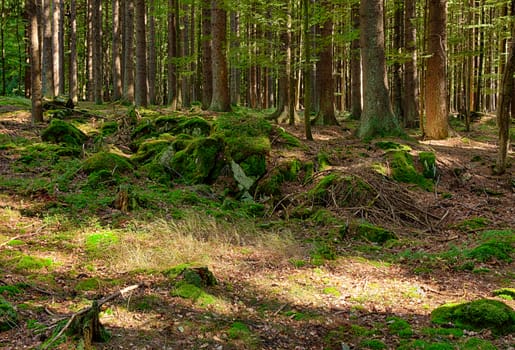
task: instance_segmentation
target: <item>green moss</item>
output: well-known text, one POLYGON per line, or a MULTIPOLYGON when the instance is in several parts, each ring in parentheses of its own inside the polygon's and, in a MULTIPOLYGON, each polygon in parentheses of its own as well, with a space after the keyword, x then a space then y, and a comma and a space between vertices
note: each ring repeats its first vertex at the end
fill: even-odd
POLYGON ((431 343, 421 340, 415 340, 413 341, 402 345, 398 347, 397 346, 397 350, 455 350, 455 346, 449 343, 445 342, 439 342, 431 343))
POLYGON ((225 114, 220 116, 215 120, 214 125, 216 132, 221 133, 226 137, 254 137, 269 136, 272 130, 272 124, 263 118, 247 114, 241 115, 225 114))
POLYGON ((423 175, 419 174, 415 168, 412 156, 405 151, 393 151, 389 153, 391 173, 394 180, 405 183, 414 184, 425 190, 429 191, 433 189, 433 184, 431 180, 426 179, 423 175))
POLYGON ((223 165, 219 158, 219 155, 222 149, 221 144, 218 139, 210 138, 199 138, 192 141, 187 148, 178 152, 169 160, 168 164, 164 164, 165 168, 170 169, 170 175, 174 178, 187 183, 200 183, 213 181, 217 177, 219 172, 223 165))
POLYGON ((118 123, 115 121, 107 121, 101 125, 101 132, 102 136, 106 136, 111 135, 117 132, 119 127, 118 123))
POLYGON ((401 318, 397 317, 390 317, 388 318, 387 319, 388 327, 390 331, 390 333, 398 336, 402 338, 410 338, 413 334, 411 327, 408 322, 401 318))
POLYGON ((117 154, 112 153, 108 152, 99 152, 84 160, 82 169, 88 174, 102 170, 107 170, 114 174, 115 173, 121 174, 133 170, 132 164, 125 158, 117 154))
POLYGON ((265 174, 266 170, 266 160, 264 154, 253 154, 245 159, 239 164, 247 176, 260 177, 265 174))
POLYGON ((515 298, 515 288, 503 288, 495 290, 491 293, 495 296, 498 296, 504 299, 509 300, 514 300, 515 298))
POLYGON ((131 138, 132 140, 136 140, 135 144, 138 145, 138 140, 143 139, 149 138, 155 135, 157 131, 151 118, 142 118, 140 122, 134 127, 134 129, 131 134, 131 138))
POLYGON ((325 287, 322 291, 323 294, 331 295, 336 297, 340 297, 341 295, 341 293, 337 288, 333 287, 325 287))
POLYGON ((0 294, 10 296, 15 296, 15 295, 23 293, 22 289, 22 286, 16 285, 1 285, 0 288, 0 294))
POLYGON ((147 312, 151 311, 160 304, 160 298, 154 295, 145 295, 140 297, 133 300, 134 309, 141 312, 147 312))
POLYGON ((464 344, 460 345, 459 349, 462 350, 497 350, 497 347, 495 346, 490 342, 486 340, 477 338, 471 338, 467 340, 466 340, 464 344))
POLYGON ((78 291, 90 291, 99 289, 100 285, 100 281, 96 278, 89 278, 79 281, 75 286, 75 290, 78 291))
POLYGON ((234 322, 231 326, 227 332, 229 338, 234 339, 242 339, 247 337, 251 335, 251 332, 247 325, 241 322, 234 322))
POLYGON ((171 141, 164 139, 152 139, 144 141, 140 144, 138 149, 136 153, 132 155, 131 160, 138 164, 143 164, 148 161, 153 159, 157 156, 167 147, 171 145, 171 141))
POLYGON ((42 140, 46 142, 59 143, 63 143, 72 146, 81 146, 87 140, 87 136, 80 130, 71 124, 57 119, 53 119, 48 127, 42 132, 41 136, 42 140))
POLYGON ((508 263, 513 262, 512 256, 515 250, 513 246, 505 242, 493 240, 482 244, 478 246, 467 252, 466 256, 470 258, 480 262, 484 262, 498 260, 504 261, 508 263))
POLYGON ((515 331, 515 311, 505 304, 496 300, 480 299, 475 301, 459 304, 446 304, 434 310, 431 314, 431 321, 436 324, 446 324, 451 323, 461 328, 482 329, 489 328, 495 333, 503 334, 515 331))
POLYGON ((6 331, 11 329, 17 326, 18 315, 14 307, 7 300, 0 296, 0 332, 6 331))
POLYGON ((196 137, 202 136, 205 137, 209 136, 211 131, 211 124, 203 118, 195 116, 191 117, 181 116, 160 116, 155 121, 155 126, 157 130, 161 133, 168 132, 175 135, 180 134, 187 134, 196 137))
POLYGON ((104 169, 96 171, 88 175, 87 186, 93 189, 105 188, 105 186, 110 186, 115 185, 119 182, 119 178, 116 173, 115 175, 110 171, 104 169))
POLYGON ((322 226, 326 226, 338 224, 341 221, 336 217, 335 217, 331 211, 324 209, 319 209, 314 212, 311 216, 311 220, 318 225, 322 226))
POLYGON ((393 151, 391 150, 398 151, 410 151, 411 149, 409 146, 395 142, 391 141, 379 141, 375 143, 375 146, 380 149, 387 151, 393 151))
POLYGON ((363 205, 370 202, 374 198, 371 187, 359 177, 356 176, 334 173, 321 178, 319 182, 311 189, 307 193, 308 198, 316 205, 327 206, 332 206, 336 205, 341 207, 363 205))
POLYGON ((435 336, 447 336, 458 337, 462 337, 464 334, 463 330, 458 328, 423 328, 423 333, 428 335, 435 336))
POLYGON ((318 170, 321 171, 326 170, 331 165, 328 154, 324 152, 319 152, 317 155, 318 170))
POLYGON ((362 349, 366 349, 377 350, 386 349, 387 347, 382 341, 375 339, 371 339, 369 340, 362 340, 359 345, 359 348, 362 349))
POLYGON ((467 231, 474 231, 479 230, 488 226, 489 222, 490 221, 485 218, 481 217, 474 217, 472 218, 463 220, 453 226, 454 227, 461 230, 462 231, 466 232, 467 231))
POLYGON ((323 265, 326 260, 335 260, 337 256, 335 249, 330 243, 321 240, 314 242, 313 247, 310 253, 311 261, 312 265, 318 266, 323 265))
POLYGON ((378 226, 365 222, 361 222, 355 228, 357 235, 369 241, 374 243, 383 244, 392 239, 397 239, 396 235, 392 232, 378 226))
POLYGON ((52 260, 48 258, 42 258, 24 255, 20 257, 19 257, 16 263, 15 268, 18 270, 38 270, 43 269, 43 268, 52 266, 53 264, 52 260))
POLYGON ((171 293, 172 296, 177 296, 185 299, 189 299, 195 302, 200 306, 205 307, 217 303, 217 298, 210 294, 206 292, 202 289, 194 285, 188 283, 184 281, 179 281, 172 290, 171 293))
POLYGON ((279 132, 279 136, 282 142, 283 142, 289 146, 296 147, 300 147, 302 144, 300 140, 296 137, 292 135, 287 132, 282 128, 277 128, 279 132))
POLYGON ((163 274, 167 276, 170 280, 174 280, 182 274, 182 272, 188 268, 192 267, 192 263, 184 263, 173 267, 164 271, 163 270, 163 274))
POLYGON ((86 238, 85 245, 88 252, 93 254, 93 255, 97 254, 101 252, 105 252, 111 246, 119 242, 119 238, 114 232, 110 231, 104 231, 97 233, 89 234, 86 238))
POLYGON ((435 179, 437 174, 436 161, 436 157, 434 153, 432 152, 420 152, 418 155, 420 163, 422 164, 423 168, 423 173, 424 177, 432 179, 435 179))

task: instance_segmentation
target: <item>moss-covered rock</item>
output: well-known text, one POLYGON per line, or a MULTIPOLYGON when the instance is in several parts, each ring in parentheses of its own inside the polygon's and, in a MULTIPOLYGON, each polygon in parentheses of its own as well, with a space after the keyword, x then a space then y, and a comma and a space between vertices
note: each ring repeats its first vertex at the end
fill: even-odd
POLYGON ((414 165, 413 158, 410 154, 405 151, 393 151, 388 153, 388 156, 390 161, 391 175, 393 179, 400 182, 414 184, 418 186, 423 189, 430 191, 433 187, 433 183, 417 171, 414 165))
POLYGON ((431 321, 436 324, 441 325, 450 323, 460 328, 477 330, 484 329, 489 329, 498 334, 505 334, 515 331, 515 311, 507 305, 497 300, 483 299, 460 304, 446 304, 434 310, 431 314, 431 321))
POLYGON ((308 191, 307 196, 315 205, 328 206, 333 206, 335 205, 340 207, 360 205, 367 203, 375 197, 373 194, 372 188, 360 178, 356 176, 337 173, 333 173, 321 178, 317 184, 315 184, 313 188, 308 191))
POLYGON ((420 163, 422 164, 424 177, 431 179, 435 179, 437 174, 436 159, 436 155, 432 152, 420 152, 418 155, 420 163))
POLYGON ((83 170, 88 174, 102 170, 106 170, 111 172, 113 174, 120 174, 128 172, 134 169, 132 165, 125 157, 114 153, 106 152, 101 152, 94 154, 83 161, 83 170))
POLYGON ((171 141, 164 139, 153 139, 149 140, 144 140, 139 146, 138 150, 133 156, 132 154, 131 160, 138 164, 143 164, 151 160, 157 156, 167 147, 171 145, 171 141))
POLYGON ((284 182, 290 182, 297 181, 299 177, 300 172, 304 169, 302 162, 297 159, 290 159, 285 161, 284 161, 271 171, 260 181, 257 189, 257 193, 261 195, 273 196, 281 194, 281 187, 284 182))
POLYGON ((146 118, 142 118, 139 122, 134 128, 131 134, 131 139, 135 140, 136 145, 137 144, 137 140, 142 139, 150 138, 150 137, 154 136, 157 131, 151 118, 145 117, 146 118))
POLYGON ((117 122, 115 121, 108 121, 104 123, 101 128, 101 132, 102 136, 106 136, 111 135, 117 132, 119 128, 119 126, 117 122))
POLYGON ((196 116, 192 117, 178 116, 161 116, 155 120, 155 128, 161 133, 167 132, 174 135, 181 134, 185 134, 190 135, 196 137, 202 136, 206 137, 210 135, 211 129, 211 124, 203 118, 196 116))
POLYGON ((371 242, 379 244, 383 244, 392 239, 397 239, 396 235, 392 232, 381 227, 372 224, 367 222, 361 222, 356 225, 355 229, 356 233, 359 237, 363 238, 371 242))
POLYGON ((396 142, 384 140, 383 141, 379 141, 375 143, 375 146, 380 149, 387 151, 409 151, 412 149, 408 145, 400 144, 396 142))
POLYGON ((225 163, 221 154, 222 148, 222 144, 218 139, 212 138, 198 138, 191 141, 186 148, 174 153, 168 149, 164 151, 170 153, 171 157, 165 157, 166 155, 162 153, 161 160, 164 167, 170 171, 170 175, 174 178, 189 183, 209 183, 216 179, 219 172, 225 163))
POLYGON ((480 262, 484 262, 496 260, 504 261, 508 263, 512 262, 513 260, 512 256, 515 250, 515 248, 511 245, 506 242, 494 240, 492 240, 481 244, 466 253, 467 257, 475 260, 480 262))
POLYGON ((48 127, 43 131, 41 136, 42 140, 46 142, 59 143, 63 143, 67 145, 74 146, 80 146, 87 140, 87 136, 80 130, 76 127, 71 124, 61 120, 53 119, 48 127))

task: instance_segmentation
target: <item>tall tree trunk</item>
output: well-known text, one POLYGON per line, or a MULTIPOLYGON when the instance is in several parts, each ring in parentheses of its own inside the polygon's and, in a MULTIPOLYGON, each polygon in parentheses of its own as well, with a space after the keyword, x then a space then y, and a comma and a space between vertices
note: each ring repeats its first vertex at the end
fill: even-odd
POLYGON ((168 26, 167 47, 168 54, 167 73, 167 81, 168 91, 167 102, 174 111, 177 107, 177 69, 176 62, 173 60, 177 58, 177 35, 178 5, 178 0, 168 0, 168 26))
POLYGON ((430 56, 427 62, 426 91, 426 113, 427 117, 426 124, 426 137, 430 139, 443 139, 448 137, 448 108, 446 78, 446 45, 447 41, 446 34, 446 30, 447 0, 431 0, 429 4, 428 43, 428 53, 430 56))
POLYGON ((38 33, 39 25, 38 20, 39 8, 36 2, 38 0, 26 0, 26 11, 28 16, 30 41, 29 45, 30 57, 29 56, 31 71, 31 97, 32 105, 31 118, 32 124, 43 121, 42 100, 42 82, 41 65, 40 54, 39 31, 38 33))
MULTIPOLYGON (((485 53, 484 55, 485 47, 484 39, 485 29, 479 31, 479 45, 478 47, 479 51, 479 55, 477 65, 476 90, 475 100, 474 104, 476 112, 481 112, 483 109, 482 102, 481 104, 482 98, 483 72, 484 68, 484 59, 485 53)), ((484 16, 485 18, 485 13, 484 6, 481 6, 481 13, 479 21, 479 26, 483 27, 484 16)))
POLYGON ((5 0, 1 0, 0 11, 0 44, 1 66, 1 88, 0 95, 6 95, 6 67, 5 60, 6 62, 5 51, 4 39, 5 9, 5 0))
POLYGON ((124 55, 123 80, 123 96, 126 101, 133 103, 134 101, 134 30, 134 0, 123 0, 125 3, 124 26, 124 47, 123 51, 124 55))
POLYGON ((181 17, 182 21, 181 26, 183 29, 181 32, 182 41, 181 50, 181 56, 185 59, 181 65, 181 73, 180 77, 182 89, 181 90, 181 108, 190 107, 191 105, 190 79, 191 65, 189 61, 190 53, 190 34, 189 30, 191 18, 187 15, 189 8, 187 4, 183 4, 182 12, 183 14, 181 17))
POLYGON ((405 5, 405 22, 404 26, 405 32, 405 47, 408 59, 405 63, 404 74, 404 127, 415 127, 419 120, 419 104, 418 100, 419 90, 418 83, 417 60, 416 33, 416 27, 414 23, 416 16, 416 0, 406 0, 405 5))
POLYGON ((383 17, 384 15, 383 0, 362 0, 360 4, 360 41, 362 57, 363 73, 363 87, 364 101, 360 127, 358 133, 359 137, 364 138, 371 138, 377 136, 394 135, 398 135, 402 133, 397 120, 393 113, 389 97, 386 70, 386 65, 383 17))
POLYGON ((60 35, 61 37, 60 28, 60 12, 61 8, 60 4, 60 0, 53 0, 52 5, 52 63, 54 84, 53 87, 54 88, 53 93, 54 96, 58 96, 61 89, 60 85, 61 83, 60 79, 61 75, 60 72, 61 68, 60 63, 60 35))
MULTIPOLYGON (((515 39, 513 36, 510 45, 508 59, 504 68, 503 76, 501 86, 497 111, 497 122, 499 129, 499 145, 496 165, 493 171, 497 174, 502 174, 506 171, 507 163, 507 157, 510 140, 509 134, 510 126, 510 108, 515 104, 513 98, 513 93, 515 86, 514 82, 515 66, 515 39)), ((511 28, 512 35, 515 35, 515 22, 511 28)), ((511 0, 512 10, 515 10, 515 0, 511 0)))
POLYGON ((136 66, 135 99, 136 106, 147 106, 148 102, 148 97, 147 90, 148 92, 147 79, 146 36, 145 24, 146 8, 145 0, 135 0, 135 14, 136 36, 136 66))
POLYGON ((333 29, 333 24, 332 13, 333 9, 330 2, 325 0, 322 5, 327 13, 325 14, 326 18, 320 29, 320 36, 322 40, 318 65, 318 74, 317 78, 319 87, 319 110, 317 118, 319 123, 326 125, 338 125, 335 114, 334 99, 333 59, 333 45, 332 41, 333 29))
MULTIPOLYGON (((230 103, 236 105, 240 103, 240 89, 241 69, 234 64, 234 61, 230 69, 230 103)), ((235 48, 239 47, 239 19, 238 14, 233 10, 230 15, 230 27, 232 39, 230 43, 231 48, 235 48)))
POLYGON ((303 69, 304 91, 304 118, 305 136, 307 140, 313 140, 311 129, 311 122, 310 118, 311 112, 311 91, 312 85, 311 62, 311 41, 310 39, 311 33, 309 21, 310 17, 310 0, 302 0, 303 12, 303 22, 304 44, 304 62, 303 69))
POLYGON ((209 110, 226 112, 231 110, 228 85, 228 83, 226 49, 226 12, 222 7, 222 0, 212 0, 211 14, 212 26, 212 60, 213 82, 213 96, 209 110))
MULTIPOLYGON (((351 115, 353 119, 358 120, 361 118, 362 108, 362 96, 361 92, 362 88, 362 69, 361 64, 360 41, 359 37, 351 41, 350 65, 351 81, 351 115)), ((359 3, 355 2, 352 7, 351 12, 353 26, 353 30, 358 31, 360 27, 359 8, 359 3)))
POLYGON ((120 0, 112 0, 112 69, 111 67, 112 72, 113 100, 118 101, 122 96, 122 68, 121 64, 122 60, 121 53, 121 39, 120 16, 120 0))
POLYGON ((202 20, 201 25, 202 35, 201 39, 202 57, 202 97, 201 101, 202 105, 202 109, 208 109, 211 103, 212 95, 212 73, 211 50, 211 35, 210 0, 204 0, 202 3, 202 14, 201 12, 202 20))
POLYGON ((94 0, 92 6, 92 35, 93 63, 92 61, 93 77, 94 98, 95 104, 102 104, 103 100, 102 91, 103 86, 102 75, 102 40, 101 31, 102 25, 101 4, 101 0, 94 0))
POLYGON ((70 15, 69 19, 70 23, 69 40, 70 49, 69 66, 69 96, 75 104, 78 100, 78 88, 77 75, 78 71, 77 60, 77 24, 76 17, 77 13, 76 4, 76 0, 70 0, 70 15))
POLYGON ((42 77, 43 85, 42 89, 45 96, 50 97, 54 97, 54 87, 53 66, 52 43, 52 35, 51 6, 51 0, 43 0, 43 12, 42 17, 43 37, 42 50, 43 48, 42 65, 42 77))
POLYGON ((157 60, 156 43, 156 39, 155 10, 155 0, 150 0, 149 11, 149 29, 148 62, 148 90, 149 94, 148 99, 151 104, 157 104, 156 93, 156 88, 157 82, 156 78, 157 72, 157 60))
POLYGON ((394 20, 393 47, 395 56, 393 67, 392 92, 392 109, 398 120, 404 120, 404 114, 402 102, 402 66, 400 60, 401 56, 403 25, 403 14, 404 10, 403 1, 399 0, 395 0, 393 5, 394 7, 394 20))

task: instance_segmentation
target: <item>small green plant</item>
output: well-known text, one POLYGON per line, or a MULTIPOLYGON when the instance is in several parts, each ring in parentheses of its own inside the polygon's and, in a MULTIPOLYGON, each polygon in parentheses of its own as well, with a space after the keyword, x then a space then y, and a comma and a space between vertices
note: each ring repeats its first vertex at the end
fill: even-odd
POLYGON ((401 318, 397 317, 391 317, 387 319, 387 321, 388 327, 391 333, 397 335, 402 338, 410 338, 413 334, 411 327, 408 322, 401 318))
POLYGON ((13 328, 17 326, 18 315, 14 307, 7 300, 0 296, 0 331, 5 331, 13 328))
POLYGON ((331 295, 336 297, 340 297, 341 296, 341 292, 335 287, 326 287, 322 290, 323 294, 331 295))
POLYGON ((18 260, 15 266, 17 270, 38 270, 42 269, 46 267, 50 267, 53 265, 53 261, 51 259, 47 258, 43 258, 24 255, 23 254, 18 260))
POLYGON ((234 339, 240 339, 249 337, 251 334, 251 332, 247 325, 242 322, 236 322, 233 323, 227 332, 229 338, 234 339))
POLYGON ((467 340, 458 348, 461 350, 497 350, 497 347, 495 346, 490 342, 486 340, 477 338, 471 338, 467 340))
POLYGON ((21 288, 27 287, 24 285, 3 285, 1 286, 0 287, 0 294, 3 295, 10 296, 14 296, 23 292, 21 288))
POLYGON ((454 225, 455 228, 460 229, 460 230, 465 232, 476 231, 485 228, 489 223, 489 222, 486 218, 480 217, 474 217, 472 218, 463 220, 460 222, 454 225))
POLYGON ((387 349, 387 347, 382 341, 375 339, 372 339, 368 340, 364 340, 360 342, 360 349, 367 349, 376 350, 387 349))

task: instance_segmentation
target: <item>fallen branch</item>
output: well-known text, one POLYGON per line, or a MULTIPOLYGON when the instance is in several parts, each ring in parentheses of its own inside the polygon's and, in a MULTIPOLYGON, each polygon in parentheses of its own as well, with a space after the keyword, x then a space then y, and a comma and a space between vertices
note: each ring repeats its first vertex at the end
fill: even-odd
POLYGON ((76 330, 72 333, 79 333, 84 340, 84 342, 89 344, 92 341, 104 339, 102 333, 103 328, 98 319, 99 310, 102 305, 120 296, 124 297, 127 293, 140 287, 140 284, 136 284, 125 288, 114 293, 102 299, 93 301, 92 306, 83 309, 71 315, 67 322, 57 335, 56 335, 42 347, 43 350, 47 349, 69 329, 73 325, 75 320, 78 320, 73 327, 76 330))

